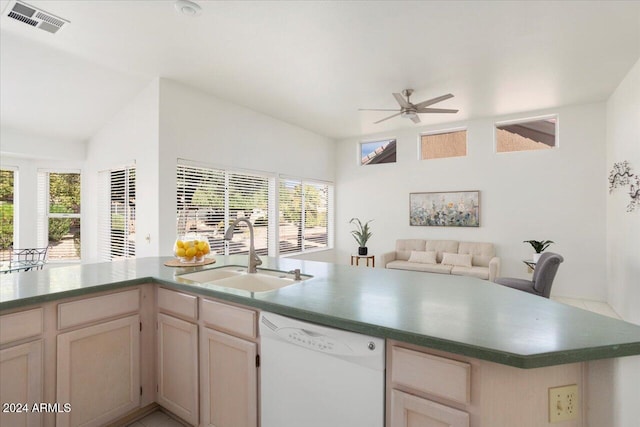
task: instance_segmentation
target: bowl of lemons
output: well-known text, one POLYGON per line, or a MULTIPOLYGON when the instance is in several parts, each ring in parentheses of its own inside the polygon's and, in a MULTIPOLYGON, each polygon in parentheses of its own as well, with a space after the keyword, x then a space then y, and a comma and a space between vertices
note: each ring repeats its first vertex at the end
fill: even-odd
POLYGON ((205 256, 210 253, 210 247, 207 239, 197 235, 187 235, 178 237, 174 245, 174 255, 183 263, 196 263, 205 261, 205 256))

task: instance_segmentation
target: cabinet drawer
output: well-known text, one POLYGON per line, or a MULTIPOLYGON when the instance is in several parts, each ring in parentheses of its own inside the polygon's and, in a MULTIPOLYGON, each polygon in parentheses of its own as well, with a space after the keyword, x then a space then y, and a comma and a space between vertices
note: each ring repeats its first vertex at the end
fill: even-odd
POLYGON ((456 402, 464 404, 470 403, 470 377, 471 368, 470 364, 419 352, 400 347, 392 346, 391 379, 394 384, 405 386, 420 392, 424 392, 456 402))
POLYGON ((58 306, 58 329, 63 329, 71 327, 94 322, 122 315, 138 312, 140 305, 140 294, 138 289, 133 289, 127 291, 60 304, 58 306))
POLYGON ((391 392, 391 426, 396 427, 423 427, 436 426, 459 427, 469 427, 469 414, 465 412, 425 399, 393 389, 391 392))
POLYGON ((174 291, 169 290, 162 288, 158 288, 158 307, 161 311, 176 315, 193 320, 197 320, 197 297, 174 291))
POLYGON ((0 316, 0 345, 10 342, 16 341, 43 334, 43 308, 38 308, 20 312, 0 316))
POLYGON ((231 333, 240 336, 251 338, 256 338, 257 334, 257 314, 255 311, 228 305, 204 299, 203 298, 200 314, 203 321, 208 325, 231 333))

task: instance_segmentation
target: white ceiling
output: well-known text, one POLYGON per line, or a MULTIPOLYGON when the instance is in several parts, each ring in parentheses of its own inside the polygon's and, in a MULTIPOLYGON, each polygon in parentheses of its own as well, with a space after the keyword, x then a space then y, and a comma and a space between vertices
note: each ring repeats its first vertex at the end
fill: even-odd
MULTIPOLYGON (((238 104, 331 137, 339 138, 415 126, 409 119, 395 118, 373 126, 386 112, 359 112, 357 108, 396 108, 391 92, 414 88, 413 102, 449 93, 456 96, 433 107, 461 109, 456 115, 421 115, 424 125, 605 100, 640 56, 640 1, 588 1, 584 2, 534 1, 509 2, 497 1, 420 1, 262 1, 258 2, 198 1, 204 12, 194 19, 175 12, 172 1, 147 0, 143 1, 26 1, 30 4, 72 21, 55 36, 3 16, 0 20, 0 125, 77 141, 89 138, 156 76, 176 80, 238 104)), ((0 0, 3 12, 9 2, 0 0)))

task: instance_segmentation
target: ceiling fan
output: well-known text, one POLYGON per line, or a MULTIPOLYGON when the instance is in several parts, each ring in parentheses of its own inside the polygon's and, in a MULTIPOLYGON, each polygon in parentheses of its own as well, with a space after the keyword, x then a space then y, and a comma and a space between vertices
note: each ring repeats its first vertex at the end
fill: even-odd
POLYGON ((400 109, 359 109, 359 111, 400 111, 397 113, 377 121, 373 124, 377 124, 381 122, 400 115, 400 116, 411 119, 415 123, 420 123, 421 121, 418 114, 427 113, 456 113, 460 110, 454 109, 426 108, 429 106, 453 97, 455 95, 448 94, 428 100, 415 104, 411 103, 409 99, 414 89, 404 89, 401 94, 399 93, 393 93, 393 95, 400 106, 400 109))

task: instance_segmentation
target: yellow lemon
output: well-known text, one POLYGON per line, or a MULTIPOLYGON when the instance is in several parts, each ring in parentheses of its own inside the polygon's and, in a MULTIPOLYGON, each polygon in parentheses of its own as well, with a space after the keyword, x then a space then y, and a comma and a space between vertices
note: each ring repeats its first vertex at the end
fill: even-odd
POLYGON ((181 247, 179 247, 176 252, 176 256, 181 257, 185 257, 186 253, 185 249, 181 247))
POLYGON ((210 253, 210 249, 208 245, 207 245, 203 251, 203 252, 205 255, 210 253))
POLYGON ((185 254, 187 258, 192 258, 196 253, 196 249, 192 247, 188 247, 190 248, 186 249, 185 254))
POLYGON ((203 241, 200 241, 197 245, 198 250, 200 251, 204 251, 205 247, 207 246, 207 242, 203 241))
POLYGON ((179 248, 184 248, 184 242, 180 240, 177 240, 176 245, 179 248))

